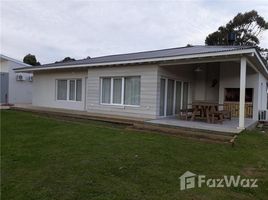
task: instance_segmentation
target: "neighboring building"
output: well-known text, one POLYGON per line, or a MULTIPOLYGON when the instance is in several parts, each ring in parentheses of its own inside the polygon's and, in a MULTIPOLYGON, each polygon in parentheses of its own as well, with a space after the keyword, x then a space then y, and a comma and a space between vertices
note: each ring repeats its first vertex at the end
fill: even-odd
POLYGON ((1 54, 0 56, 1 58, 0 72, 1 76, 1 104, 10 104, 27 103, 31 103, 32 101, 32 74, 30 73, 15 73, 14 69, 16 68, 27 67, 31 67, 31 66, 22 62, 9 57, 5 56, 1 54))
POLYGON ((19 72, 33 72, 35 80, 33 86, 33 105, 38 106, 82 110, 92 113, 99 113, 153 119, 171 116, 177 113, 179 109, 186 108, 192 101, 211 101, 223 104, 232 112, 233 116, 239 117, 239 127, 244 129, 245 118, 251 118, 258 120, 259 111, 267 111, 267 89, 268 71, 258 51, 253 47, 229 46, 193 46, 126 54, 106 56, 80 60, 64 63, 49 64, 33 67, 26 67, 15 70, 19 72))

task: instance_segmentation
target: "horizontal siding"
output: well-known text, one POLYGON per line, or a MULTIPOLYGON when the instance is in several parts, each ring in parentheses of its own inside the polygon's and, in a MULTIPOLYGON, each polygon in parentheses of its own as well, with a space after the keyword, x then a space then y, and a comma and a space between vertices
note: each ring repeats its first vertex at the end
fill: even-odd
POLYGON ((92 68, 88 69, 87 107, 88 112, 96 113, 109 114, 147 118, 156 118, 156 105, 157 83, 157 66, 153 65, 148 65, 146 66, 134 66, 114 67, 96 68, 92 68), (141 76, 141 93, 140 106, 137 107, 127 106, 101 105, 100 102, 100 78, 107 76, 141 76))
POLYGON ((75 71, 53 72, 35 72, 34 74, 33 89, 33 105, 38 106, 49 107, 60 108, 76 110, 85 110, 85 79, 87 75, 87 70, 79 71, 81 70, 75 70, 75 71), (62 101, 57 101, 56 98, 56 80, 59 79, 69 79, 73 78, 82 79, 82 102, 62 101))

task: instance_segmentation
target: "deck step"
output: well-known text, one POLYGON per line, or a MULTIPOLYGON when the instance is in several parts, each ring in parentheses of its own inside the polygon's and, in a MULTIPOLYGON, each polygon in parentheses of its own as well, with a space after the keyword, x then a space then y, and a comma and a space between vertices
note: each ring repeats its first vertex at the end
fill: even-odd
POLYGON ((133 127, 134 129, 139 130, 146 130, 160 133, 172 135, 177 136, 188 137, 197 139, 202 140, 206 140, 213 141, 217 142, 230 143, 234 142, 234 138, 237 136, 234 134, 227 134, 229 135, 223 134, 214 134, 211 132, 209 133, 202 130, 196 131, 198 130, 188 130, 180 128, 169 127, 161 126, 146 123, 142 124, 140 123, 138 124, 134 124, 133 127))

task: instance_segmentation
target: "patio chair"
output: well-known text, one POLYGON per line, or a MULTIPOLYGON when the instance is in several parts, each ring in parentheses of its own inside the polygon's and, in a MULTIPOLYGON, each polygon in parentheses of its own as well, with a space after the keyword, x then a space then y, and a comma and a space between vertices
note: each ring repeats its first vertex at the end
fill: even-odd
POLYGON ((223 109, 221 110, 220 110, 223 114, 223 118, 226 119, 232 120, 231 119, 231 115, 232 117, 231 111, 227 110, 224 109, 224 105, 225 104, 220 104, 218 105, 223 107, 223 109))
POLYGON ((231 119, 231 111, 227 110, 222 110, 223 114, 223 118, 226 119, 232 120, 231 119))
POLYGON ((217 122, 222 123, 224 119, 224 116, 223 111, 212 111, 214 112, 209 112, 209 118, 211 118, 211 123, 215 124, 213 123, 217 122))

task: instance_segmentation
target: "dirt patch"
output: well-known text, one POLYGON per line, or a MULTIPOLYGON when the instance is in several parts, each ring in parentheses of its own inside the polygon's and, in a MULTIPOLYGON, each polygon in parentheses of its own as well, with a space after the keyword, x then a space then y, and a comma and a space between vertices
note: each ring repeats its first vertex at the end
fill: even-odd
POLYGON ((268 174, 268 170, 264 169, 257 168, 253 167, 246 167, 242 169, 241 173, 243 176, 250 177, 260 177, 264 176, 268 174))

